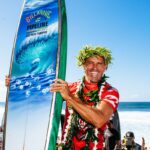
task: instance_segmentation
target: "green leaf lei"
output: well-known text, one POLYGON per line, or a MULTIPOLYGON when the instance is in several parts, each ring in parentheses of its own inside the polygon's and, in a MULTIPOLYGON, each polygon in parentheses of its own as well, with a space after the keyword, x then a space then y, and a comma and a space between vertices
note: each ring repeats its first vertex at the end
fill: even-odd
MULTIPOLYGON (((61 144, 61 145, 63 149, 64 150, 72 150, 72 140, 73 136, 75 136, 78 131, 78 126, 80 126, 79 122, 78 120, 80 119, 87 123, 86 125, 87 129, 84 134, 82 139, 81 137, 80 141, 81 140, 85 140, 86 144, 86 146, 81 150, 88 150, 89 146, 89 143, 92 141, 98 140, 98 137, 95 136, 95 128, 94 126, 83 119, 81 117, 75 110, 74 113, 72 115, 71 125, 69 130, 68 133, 66 140, 67 141, 66 144, 61 144)), ((93 90, 87 93, 86 96, 88 96, 91 98, 87 101, 85 101, 84 98, 84 94, 83 90, 85 86, 84 82, 85 78, 83 76, 83 78, 78 91, 77 90, 77 94, 79 98, 82 102, 87 104, 91 102, 93 102, 94 105, 91 107, 96 107, 97 103, 101 101, 99 98, 98 94, 101 88, 101 87, 106 80, 107 76, 103 75, 102 79, 98 82, 98 88, 97 90, 93 90)))

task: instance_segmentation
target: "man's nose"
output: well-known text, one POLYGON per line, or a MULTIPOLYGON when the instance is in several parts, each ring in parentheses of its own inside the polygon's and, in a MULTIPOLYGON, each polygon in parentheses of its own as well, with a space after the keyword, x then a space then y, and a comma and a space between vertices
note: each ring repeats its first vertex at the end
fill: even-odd
POLYGON ((98 68, 97 64, 93 64, 93 69, 96 70, 97 70, 97 66, 98 68))

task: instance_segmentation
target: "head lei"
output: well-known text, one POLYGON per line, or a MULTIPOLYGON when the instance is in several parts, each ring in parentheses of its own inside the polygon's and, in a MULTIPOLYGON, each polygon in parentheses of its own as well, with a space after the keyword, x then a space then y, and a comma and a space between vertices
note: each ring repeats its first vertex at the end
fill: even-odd
POLYGON ((112 58, 111 51, 108 49, 104 47, 98 47, 87 46, 83 47, 79 52, 79 55, 77 57, 78 62, 78 66, 82 66, 85 62, 87 58, 94 56, 100 56, 104 58, 104 61, 106 65, 111 64, 112 62, 112 58))

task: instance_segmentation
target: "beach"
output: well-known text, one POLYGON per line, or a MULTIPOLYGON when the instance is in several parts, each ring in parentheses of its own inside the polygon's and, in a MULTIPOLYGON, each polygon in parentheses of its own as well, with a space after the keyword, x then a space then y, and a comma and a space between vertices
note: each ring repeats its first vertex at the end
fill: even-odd
POLYGON ((132 131, 134 133, 135 137, 135 141, 140 144, 141 144, 142 138, 143 136, 145 139, 145 141, 146 145, 150 146, 150 140, 149 142, 150 136, 150 120, 148 119, 150 116, 150 112, 120 112, 119 115, 120 116, 121 130, 122 140, 123 138, 123 137, 127 131, 132 131))
MULTIPOLYGON (((135 137, 135 141, 140 144, 141 144, 141 140, 143 136, 145 138, 145 142, 147 146, 150 146, 150 140, 149 142, 150 136, 150 119, 149 121, 150 115, 150 102, 133 102, 135 103, 127 102, 121 102, 119 106, 119 113, 121 128, 121 136, 123 140, 123 137, 127 131, 131 131, 134 132, 135 137)), ((4 103, 0 103, 0 122, 2 119, 2 115, 4 112, 4 103)))
POLYGON ((119 108, 119 114, 121 126, 121 135, 123 140, 123 137, 127 131, 132 131, 134 133, 135 137, 135 141, 140 144, 141 144, 142 138, 143 136, 145 139, 145 141, 146 145, 150 147, 150 119, 149 121, 150 115, 150 102, 121 102, 119 108))

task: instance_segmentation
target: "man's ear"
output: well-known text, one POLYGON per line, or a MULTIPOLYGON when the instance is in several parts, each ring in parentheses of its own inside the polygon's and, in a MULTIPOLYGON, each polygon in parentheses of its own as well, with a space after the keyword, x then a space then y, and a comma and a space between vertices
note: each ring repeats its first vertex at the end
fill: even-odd
POLYGON ((108 66, 109 65, 105 64, 105 72, 107 70, 108 66))
POLYGON ((108 69, 108 65, 107 64, 105 70, 107 70, 108 69))

